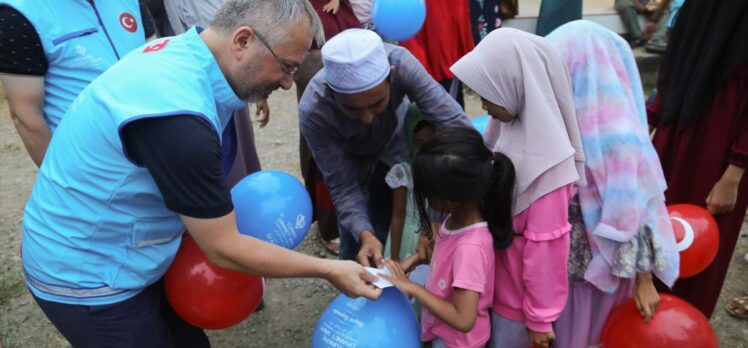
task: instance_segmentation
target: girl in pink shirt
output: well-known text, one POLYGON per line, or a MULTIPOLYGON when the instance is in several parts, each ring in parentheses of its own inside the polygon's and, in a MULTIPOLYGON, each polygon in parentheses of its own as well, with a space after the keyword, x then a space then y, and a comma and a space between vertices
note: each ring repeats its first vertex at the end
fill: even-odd
POLYGON ((419 261, 417 254, 405 260, 402 265, 391 260, 384 261, 394 275, 382 277, 390 281, 399 289, 419 301, 423 305, 421 339, 435 347, 482 347, 489 340, 491 332, 489 309, 493 301, 494 279, 494 248, 505 248, 512 243, 511 197, 515 179, 514 166, 509 158, 499 153, 493 153, 486 147, 480 134, 472 128, 450 127, 440 129, 434 137, 421 148, 412 165, 414 180, 415 198, 422 226, 429 226, 427 206, 449 215, 439 230, 431 259, 430 269, 425 288, 409 280, 403 271, 419 261))
POLYGON ((496 152, 501 151, 511 159, 516 168, 517 180, 514 188, 513 227, 518 234, 510 248, 496 251, 495 284, 494 301, 492 307, 492 346, 504 348, 527 348, 531 343, 547 347, 555 338, 552 324, 560 315, 566 303, 568 290, 567 263, 570 242, 569 233, 568 210, 574 183, 584 184, 584 158, 575 111, 571 85, 567 71, 558 49, 545 38, 510 28, 500 28, 487 35, 472 51, 450 68, 459 79, 481 96, 484 108, 492 117, 486 129, 486 143, 496 152))

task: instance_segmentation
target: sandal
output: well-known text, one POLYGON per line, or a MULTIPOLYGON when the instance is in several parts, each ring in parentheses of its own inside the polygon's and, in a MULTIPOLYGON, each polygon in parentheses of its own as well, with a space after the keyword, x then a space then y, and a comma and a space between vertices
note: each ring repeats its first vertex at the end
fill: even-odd
POLYGON ((743 296, 741 297, 737 297, 732 299, 725 308, 728 313, 732 316, 739 319, 748 319, 748 296, 743 296))
POLYGON ((322 239, 320 239, 320 241, 326 250, 332 254, 337 256, 339 255, 340 243, 340 238, 336 238, 330 241, 326 241, 322 239))

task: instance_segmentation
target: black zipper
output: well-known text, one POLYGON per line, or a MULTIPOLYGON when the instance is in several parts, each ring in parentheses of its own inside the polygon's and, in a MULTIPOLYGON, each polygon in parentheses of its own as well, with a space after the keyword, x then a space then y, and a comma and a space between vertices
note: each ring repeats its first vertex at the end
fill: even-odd
POLYGON ((97 17, 98 21, 104 32, 104 33, 108 40, 112 48, 117 59, 118 60, 120 60, 120 56, 117 51, 116 48, 113 43, 102 20, 99 12, 95 5, 94 0, 88 0, 89 3, 92 7, 97 17))

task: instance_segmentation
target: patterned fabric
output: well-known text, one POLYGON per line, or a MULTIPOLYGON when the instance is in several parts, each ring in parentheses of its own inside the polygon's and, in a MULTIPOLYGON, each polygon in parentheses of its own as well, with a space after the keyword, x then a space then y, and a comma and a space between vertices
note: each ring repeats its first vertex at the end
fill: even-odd
POLYGON ((612 273, 618 277, 631 279, 638 273, 650 272, 655 269, 661 269, 667 267, 668 261, 665 257, 662 244, 659 239, 654 236, 651 228, 646 225, 642 225, 638 230, 635 238, 621 245, 618 250, 614 260, 612 273))
POLYGON ((393 166, 387 174, 384 180, 387 182, 388 186, 394 189, 401 187, 405 187, 409 189, 413 189, 413 180, 410 165, 406 162, 402 162, 393 166))
MULTIPOLYGON (((636 236, 629 241, 621 244, 614 257, 612 267, 612 274, 620 278, 633 279, 636 273, 650 272, 654 269, 667 267, 667 258, 661 242, 654 234, 651 228, 643 224, 637 231, 636 236)), ((568 265, 568 274, 571 281, 581 282, 585 280, 584 275, 592 258, 592 253, 585 229, 578 197, 574 198, 569 208, 569 220, 572 225, 571 238, 571 244, 568 265)))
POLYGON ((501 27, 502 21, 500 14, 499 1, 497 0, 470 0, 470 12, 473 38, 476 45, 490 32, 495 29, 501 27))
POLYGON ((569 280, 577 282, 584 281, 584 274, 592 258, 592 254, 585 229, 581 211, 579 204, 578 196, 575 196, 569 207, 569 221, 572 226, 570 233, 570 250, 567 268, 569 280))
POLYGON ((585 166, 588 185, 578 187, 580 207, 592 254, 584 278, 602 291, 612 293, 618 288, 620 280, 617 274, 632 274, 631 257, 618 264, 616 259, 625 243, 635 243, 625 254, 638 254, 641 245, 636 242, 642 226, 647 226, 655 233, 648 233, 656 238, 661 260, 655 263, 654 273, 666 284, 672 285, 678 277, 679 256, 675 246, 675 239, 665 205, 664 193, 666 185, 660 163, 648 134, 641 81, 633 55, 625 40, 599 25, 588 21, 575 21, 559 28, 547 37, 558 47, 570 73, 574 94, 574 102, 579 123, 586 160, 585 166))

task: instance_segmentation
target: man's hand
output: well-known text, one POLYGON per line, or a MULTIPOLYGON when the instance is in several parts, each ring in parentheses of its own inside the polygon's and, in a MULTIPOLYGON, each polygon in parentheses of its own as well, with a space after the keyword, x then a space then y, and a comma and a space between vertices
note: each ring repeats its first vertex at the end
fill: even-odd
POLYGON ((377 277, 369 273, 360 265, 352 261, 340 261, 334 260, 329 274, 326 278, 329 282, 347 296, 352 297, 356 297, 363 296, 372 300, 376 300, 381 294, 381 290, 370 283, 377 281, 377 277))
POLYGON ((180 215, 190 234, 208 259, 213 265, 223 268, 252 274, 265 277, 287 278, 292 277, 312 277, 323 278, 348 296, 364 296, 371 299, 375 299, 381 294, 381 290, 375 288, 371 283, 377 280, 377 277, 370 274, 360 265, 352 261, 343 261, 318 258, 303 254, 251 237, 240 234, 236 227, 235 213, 233 212, 221 217, 204 219, 180 215))
POLYGON ((259 123, 260 128, 264 128, 268 124, 270 115, 270 109, 266 98, 256 103, 256 110, 255 117, 256 115, 255 121, 259 123))
POLYGON ((367 267, 373 267, 380 268, 384 266, 382 254, 383 252, 383 247, 381 243, 371 231, 363 231, 360 235, 360 240, 361 244, 357 259, 359 263, 367 267))

